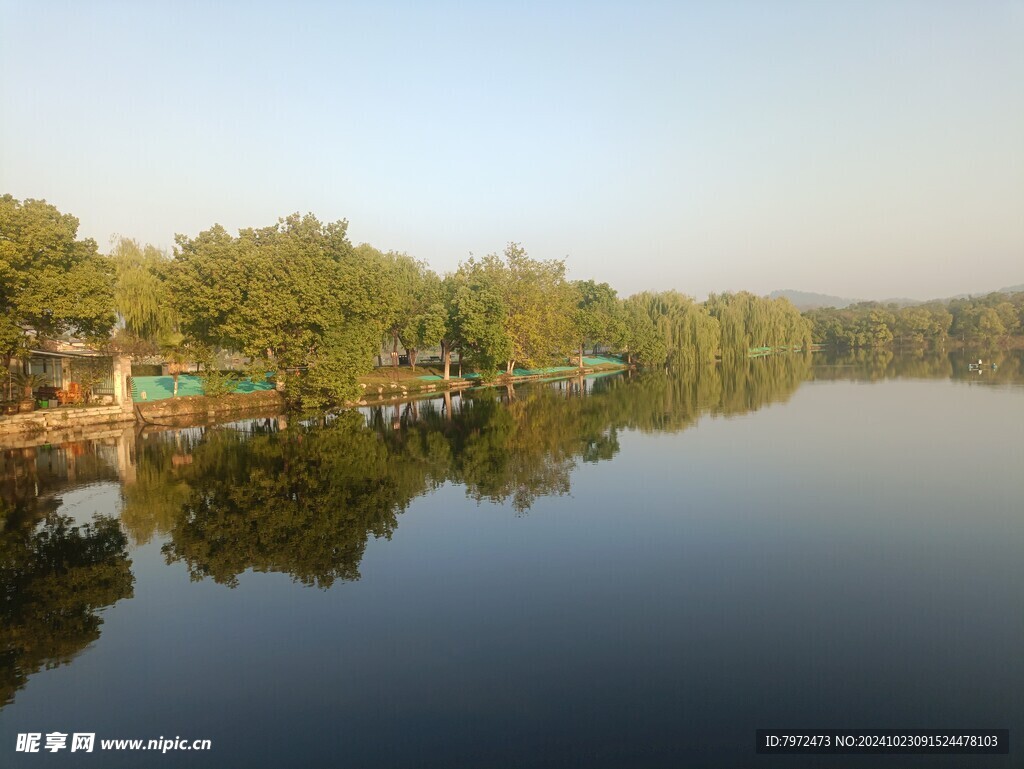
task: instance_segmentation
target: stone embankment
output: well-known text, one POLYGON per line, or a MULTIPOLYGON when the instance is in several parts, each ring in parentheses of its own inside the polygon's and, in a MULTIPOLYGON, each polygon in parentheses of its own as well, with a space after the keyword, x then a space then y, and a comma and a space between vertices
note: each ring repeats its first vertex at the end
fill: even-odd
POLYGON ((135 409, 139 422, 146 424, 180 423, 189 419, 200 422, 234 414, 244 415, 249 412, 283 411, 286 405, 282 393, 272 390, 249 393, 224 395, 217 397, 191 396, 148 402, 135 403, 135 409))
POLYGON ((118 405, 107 406, 73 407, 41 409, 31 412, 0 416, 0 448, 13 445, 40 444, 68 441, 80 437, 87 431, 91 433, 98 429, 112 429, 135 421, 135 415, 118 405))
MULTIPOLYGON (((42 409, 28 413, 0 416, 0 448, 58 443, 79 439, 105 430, 122 429, 129 423, 137 423, 142 426, 177 427, 228 420, 232 417, 261 416, 283 414, 287 405, 281 392, 270 390, 240 394, 230 394, 217 397, 191 396, 136 403, 130 408, 120 405, 42 409)), ((489 383, 457 378, 446 381, 409 381, 363 386, 364 394, 359 400, 345 405, 350 407, 381 404, 431 396, 466 388, 509 386, 524 382, 574 378, 604 371, 628 368, 624 365, 593 367, 545 372, 521 376, 501 376, 489 383)))

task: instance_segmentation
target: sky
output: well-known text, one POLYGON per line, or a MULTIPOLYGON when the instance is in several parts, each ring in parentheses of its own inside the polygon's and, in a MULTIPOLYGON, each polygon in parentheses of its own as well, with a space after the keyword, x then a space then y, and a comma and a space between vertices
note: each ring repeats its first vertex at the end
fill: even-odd
POLYGON ((536 259, 565 259, 570 277, 607 281, 622 294, 671 288, 699 297, 717 291, 799 289, 859 298, 942 297, 1024 283, 1024 0, 771 2, 264 2, 65 2, 0 0, 0 194, 46 200, 80 219, 80 235, 94 238, 105 251, 116 234, 172 249, 176 232, 193 236, 217 222, 230 229, 268 226, 291 212, 311 212, 323 221, 348 220, 350 239, 426 259, 439 273, 516 240, 536 259))

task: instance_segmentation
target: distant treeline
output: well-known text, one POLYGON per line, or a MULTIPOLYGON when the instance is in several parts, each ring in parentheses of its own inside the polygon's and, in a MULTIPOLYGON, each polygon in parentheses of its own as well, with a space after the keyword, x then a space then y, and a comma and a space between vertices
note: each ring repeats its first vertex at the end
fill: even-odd
POLYGON ((785 299, 770 300, 745 293, 714 295, 702 304, 674 291, 620 298, 608 284, 587 280, 568 281, 563 260, 533 260, 519 244, 510 243, 503 254, 470 258, 444 277, 409 255, 350 243, 345 221, 323 224, 311 215, 291 215, 268 227, 243 229, 233 236, 218 224, 194 237, 177 236, 173 258, 156 248, 121 238, 107 257, 99 254, 94 240, 76 240, 78 220, 39 200, 19 201, 8 195, 0 198, 0 279, 0 308, 0 347, 7 363, 34 339, 70 332, 86 336, 99 345, 140 357, 159 355, 173 363, 198 362, 209 368, 216 350, 240 353, 251 361, 251 373, 273 370, 286 379, 289 391, 311 407, 343 402, 359 393, 357 378, 371 369, 383 342, 397 365, 400 347, 414 367, 420 350, 440 349, 446 379, 453 353, 487 378, 575 358, 581 367, 586 346, 599 346, 621 352, 632 362, 687 365, 746 356, 751 347, 809 347, 812 325, 785 299))
POLYGON ((927 343, 943 344, 951 337, 960 341, 991 344, 1003 341, 1024 331, 1024 292, 1008 294, 996 292, 983 297, 962 298, 903 307, 872 302, 858 303, 842 309, 822 308, 809 311, 804 314, 813 324, 814 341, 820 344, 851 349, 887 346, 893 344, 921 345, 927 343))

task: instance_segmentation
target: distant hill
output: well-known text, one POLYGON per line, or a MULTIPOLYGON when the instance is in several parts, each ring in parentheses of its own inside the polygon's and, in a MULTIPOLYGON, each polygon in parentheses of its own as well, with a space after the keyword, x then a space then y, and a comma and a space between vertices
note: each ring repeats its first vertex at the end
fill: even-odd
POLYGON ((1024 292, 1024 284, 1019 284, 1013 286, 1005 287, 999 290, 1000 293, 1011 293, 1024 292))
POLYGON ((773 299, 780 298, 787 298, 798 310, 803 311, 825 307, 843 308, 862 300, 794 290, 778 290, 773 292, 768 296, 773 299))
POLYGON ((879 300, 882 305, 895 305, 900 308, 922 304, 923 302, 920 300, 903 297, 897 297, 893 298, 890 298, 879 300))

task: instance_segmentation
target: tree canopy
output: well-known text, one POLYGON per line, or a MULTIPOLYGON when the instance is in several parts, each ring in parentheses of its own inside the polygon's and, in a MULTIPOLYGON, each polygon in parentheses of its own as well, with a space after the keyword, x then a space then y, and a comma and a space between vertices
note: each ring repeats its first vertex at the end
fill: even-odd
POLYGON ((32 333, 39 339, 70 333, 105 342, 116 320, 111 264, 99 254, 93 239, 77 239, 78 219, 41 200, 20 201, 8 194, 0 197, 0 353, 7 362, 28 344, 27 333, 32 333))
POLYGON ((41 200, 18 201, 6 194, 0 202, 0 348, 7 362, 34 338, 73 333, 129 354, 160 354, 177 365, 194 360, 210 370, 218 349, 249 359, 249 373, 276 371, 279 383, 298 403, 315 408, 350 402, 360 397, 359 376, 369 372, 385 347, 397 367, 400 347, 414 369, 422 351, 439 349, 445 380, 449 378, 453 353, 487 379, 573 360, 582 368, 587 345, 623 353, 629 363, 699 367, 719 359, 733 363, 754 352, 808 349, 813 342, 849 349, 945 341, 948 336, 997 343, 1024 331, 1024 294, 1000 294, 904 307, 871 303, 800 313, 787 300, 760 297, 747 292, 713 294, 702 303, 676 291, 645 292, 621 299, 610 285, 591 279, 567 280, 565 261, 532 259, 522 245, 511 241, 502 253, 464 259, 455 271, 443 276, 408 254, 350 243, 347 220, 324 223, 311 214, 290 214, 271 225, 230 233, 218 223, 192 237, 178 234, 173 256, 124 237, 115 242, 108 259, 100 255, 93 240, 77 239, 78 221, 41 200))
POLYGON ((874 302, 861 302, 842 309, 822 308, 809 311, 805 316, 812 322, 814 342, 841 349, 879 348, 893 344, 918 346, 930 343, 941 348, 951 336, 959 340, 990 344, 1006 340, 1009 336, 1019 334, 1024 330, 1024 291, 1010 294, 997 292, 984 296, 953 299, 945 302, 936 301, 902 307, 874 302))

